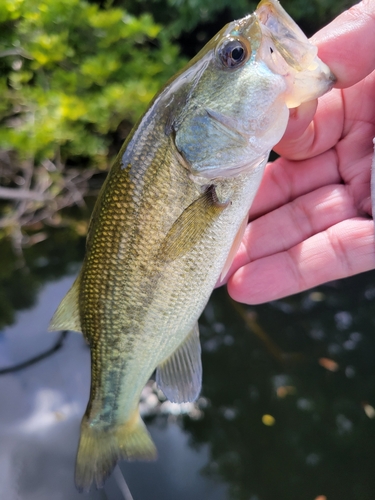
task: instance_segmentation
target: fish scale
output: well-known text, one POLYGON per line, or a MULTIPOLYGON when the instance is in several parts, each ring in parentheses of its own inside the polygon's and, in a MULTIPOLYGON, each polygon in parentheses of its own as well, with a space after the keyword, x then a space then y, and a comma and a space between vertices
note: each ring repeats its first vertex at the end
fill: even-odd
POLYGON ((81 491, 88 491, 93 483, 100 488, 119 459, 155 459, 156 449, 140 417, 138 406, 141 391, 156 368, 156 382, 172 402, 194 401, 199 395, 202 377, 201 354, 197 321, 220 275, 228 270, 246 226, 248 212, 262 178, 269 152, 284 134, 289 114, 288 108, 317 97, 330 89, 334 80, 329 70, 316 56, 316 50, 275 0, 262 0, 255 13, 225 26, 180 73, 170 80, 155 98, 123 146, 104 184, 94 209, 88 232, 86 254, 80 274, 53 317, 50 328, 82 331, 91 348, 91 386, 89 402, 82 421, 75 476, 76 486, 81 491))

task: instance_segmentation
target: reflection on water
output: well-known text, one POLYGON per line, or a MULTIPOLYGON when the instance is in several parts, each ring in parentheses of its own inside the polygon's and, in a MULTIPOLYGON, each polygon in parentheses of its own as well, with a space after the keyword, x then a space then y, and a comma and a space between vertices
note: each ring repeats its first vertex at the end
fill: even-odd
POLYGON ((373 470, 375 451, 375 368, 374 273, 368 273, 343 282, 331 284, 289 299, 253 308, 246 308, 267 336, 267 342, 251 333, 249 325, 228 300, 224 291, 220 290, 209 304, 202 320, 203 364, 205 368, 204 394, 210 402, 201 422, 186 422, 186 428, 190 429, 196 442, 210 442, 211 457, 206 470, 230 484, 232 499, 313 499, 323 494, 329 499, 374 499, 375 481, 373 470), (271 346, 277 345, 282 355, 276 355, 271 346))
MULTIPOLYGON (((224 289, 215 292, 201 319, 204 376, 202 397, 197 404, 180 407, 158 399, 154 384, 149 384, 143 394, 142 409, 159 450, 160 459, 153 464, 123 462, 121 466, 135 500, 164 499, 312 500, 325 497, 329 500, 373 500, 375 488, 374 460, 375 448, 375 322, 374 313, 375 275, 373 271, 341 282, 336 282, 287 299, 256 307, 238 306, 229 300, 224 289)), ((73 469, 79 422, 87 400, 89 384, 89 352, 81 336, 73 333, 66 338, 64 346, 51 357, 21 371, 0 377, 0 463, 0 489, 5 499, 82 498, 73 487, 73 469)), ((74 276, 62 277, 76 268, 83 255, 84 241, 65 230, 57 230, 47 240, 24 251, 26 266, 20 264, 3 242, 2 255, 4 263, 0 271, 0 324, 4 326, 0 336, 0 367, 16 364, 49 348, 59 334, 46 332, 49 319, 74 276), (26 311, 14 312, 32 306, 26 311)), ((93 491, 88 498, 122 498, 113 477, 102 492, 93 491)))

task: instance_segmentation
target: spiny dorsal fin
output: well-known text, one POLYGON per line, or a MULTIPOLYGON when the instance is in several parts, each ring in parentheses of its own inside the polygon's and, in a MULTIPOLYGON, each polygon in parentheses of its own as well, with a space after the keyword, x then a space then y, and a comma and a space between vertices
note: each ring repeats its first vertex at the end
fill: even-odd
POLYGON ((80 275, 79 275, 68 292, 63 299, 51 320, 48 329, 49 331, 64 330, 70 330, 80 332, 82 331, 81 327, 79 311, 79 299, 80 275))
POLYGON ((165 362, 158 366, 156 373, 156 381, 159 387, 170 401, 175 403, 190 402, 197 399, 201 389, 202 377, 201 348, 199 338, 198 322, 184 341, 179 347, 165 362))
POLYGON ((165 262, 173 260, 189 252, 199 241, 207 229, 217 218, 230 203, 229 201, 224 203, 219 202, 216 195, 215 186, 212 185, 192 203, 186 208, 174 223, 165 238, 159 249, 159 258, 165 262))

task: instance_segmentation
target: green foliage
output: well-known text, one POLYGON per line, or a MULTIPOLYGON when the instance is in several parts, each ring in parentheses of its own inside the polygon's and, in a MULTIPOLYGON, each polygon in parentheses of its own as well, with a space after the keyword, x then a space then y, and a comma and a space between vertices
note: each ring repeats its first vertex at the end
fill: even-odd
MULTIPOLYGON (((177 36, 185 32, 189 32, 198 27, 200 39, 204 37, 205 25, 212 25, 223 11, 227 17, 224 22, 228 22, 233 19, 242 17, 254 11, 260 0, 207 0, 203 2, 199 0, 136 0, 118 0, 117 4, 125 6, 131 12, 139 14, 143 12, 151 12, 156 20, 163 23, 172 34, 177 36)), ((303 25, 306 32, 310 35, 329 22, 338 14, 355 3, 355 0, 302 0, 281 0, 281 4, 296 22, 303 25)), ((216 25, 217 30, 221 28, 216 25)))
POLYGON ((3 34, 0 50, 0 69, 3 76, 0 80, 0 91, 3 97, 0 107, 0 149, 16 151, 19 157, 25 159, 34 158, 38 163, 46 158, 53 160, 58 152, 63 161, 72 156, 88 157, 97 162, 106 157, 108 144, 106 134, 114 130, 123 119, 133 124, 158 89, 182 64, 178 49, 162 31, 162 26, 154 22, 150 14, 144 13, 137 17, 120 8, 101 8, 84 0, 7 0, 0 5, 0 28, 3 34))

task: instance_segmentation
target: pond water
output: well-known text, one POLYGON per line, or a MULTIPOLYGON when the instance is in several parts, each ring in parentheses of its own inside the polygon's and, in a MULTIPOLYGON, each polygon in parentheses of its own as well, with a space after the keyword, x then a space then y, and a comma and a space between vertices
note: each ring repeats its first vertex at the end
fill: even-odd
MULTIPOLYGON (((148 426, 158 448, 160 458, 154 463, 121 463, 121 469, 134 500, 164 499, 231 500, 373 500, 375 496, 375 320, 375 272, 370 272, 282 300, 255 307, 234 304, 223 289, 215 291, 200 321, 204 372, 202 396, 195 405, 173 405, 157 398, 158 392, 152 382, 145 389, 141 405, 148 426)), ((77 493, 73 484, 74 464, 80 421, 86 405, 89 388, 89 351, 81 335, 71 332, 64 338, 60 349, 36 363, 0 376, 0 498, 28 500, 91 498, 116 500, 124 498, 117 477, 111 477, 104 489, 84 496, 77 493)), ((3 266, 0 271, 0 369, 16 365, 49 349, 59 337, 58 332, 48 333, 47 326, 53 312, 74 278, 83 254, 84 240, 67 228, 53 230, 46 240, 25 250, 22 262, 2 243, 3 266)))

